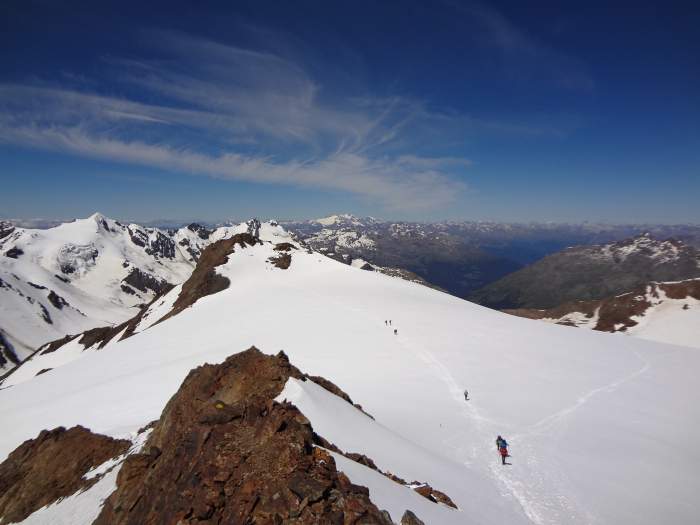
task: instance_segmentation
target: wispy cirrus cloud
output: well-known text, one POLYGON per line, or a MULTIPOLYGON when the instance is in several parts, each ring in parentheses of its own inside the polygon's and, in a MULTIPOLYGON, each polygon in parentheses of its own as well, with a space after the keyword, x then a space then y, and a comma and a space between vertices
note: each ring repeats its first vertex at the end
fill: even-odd
POLYGON ((435 208, 448 204, 467 187, 462 178, 470 163, 469 159, 415 154, 417 150, 425 151, 425 133, 437 143, 442 132, 451 140, 473 130, 524 134, 557 133, 550 129, 474 119, 468 116, 432 112, 423 102, 402 96, 342 96, 329 91, 300 65, 276 54, 227 45, 178 33, 158 32, 147 34, 153 50, 150 60, 108 59, 114 77, 109 90, 94 87, 98 83, 90 81, 91 91, 69 89, 59 86, 11 84, 0 85, 0 141, 64 153, 229 180, 288 185, 343 191, 375 201, 387 208, 435 208))

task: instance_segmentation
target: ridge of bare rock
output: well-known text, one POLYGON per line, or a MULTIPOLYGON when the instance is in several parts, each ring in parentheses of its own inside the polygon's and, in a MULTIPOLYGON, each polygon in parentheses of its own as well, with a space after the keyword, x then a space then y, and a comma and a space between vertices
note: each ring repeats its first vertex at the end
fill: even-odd
POLYGON ((127 440, 117 440, 107 436, 96 434, 81 426, 76 426, 67 430, 63 427, 43 431, 35 438, 26 441, 13 451, 4 462, 0 464, 0 522, 20 522, 37 510, 60 499, 90 487, 99 480, 99 476, 89 479, 83 477, 88 471, 110 459, 125 453, 132 443, 127 440))
POLYGON ((268 356, 253 347, 230 357, 220 365, 204 365, 191 371, 178 391, 167 404, 143 449, 147 452, 128 456, 119 474, 115 491, 107 500, 95 524, 208 523, 324 523, 350 525, 358 523, 388 525, 392 521, 371 502, 367 488, 353 485, 345 475, 337 471, 332 455, 313 445, 313 429, 304 415, 292 404, 273 401, 291 376, 304 381, 304 375, 291 365, 285 355, 268 356))

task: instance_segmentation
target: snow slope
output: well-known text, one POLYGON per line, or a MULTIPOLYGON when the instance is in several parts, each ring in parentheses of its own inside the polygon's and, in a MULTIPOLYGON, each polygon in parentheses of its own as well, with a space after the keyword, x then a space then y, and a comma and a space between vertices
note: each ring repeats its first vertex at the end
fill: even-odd
MULTIPOLYGON (((202 249, 210 243, 247 228, 247 224, 210 230, 195 224, 173 231, 145 228, 135 224, 125 225, 96 213, 89 217, 44 230, 16 228, 5 228, 0 243, 0 331, 20 361, 44 343, 99 326, 118 324, 132 317, 142 304, 146 304, 169 286, 181 283, 189 277, 202 249), (61 299, 48 300, 51 292, 59 295, 61 299)), ((15 365, 8 358, 0 359, 0 372, 11 368, 15 365)))
MULTIPOLYGON (((364 453, 381 468, 409 481, 427 482, 453 499, 459 511, 418 499, 414 492, 366 468, 337 456, 338 463, 354 482, 370 486, 370 497, 398 521, 400 509, 410 508, 429 523, 654 524, 661 522, 688 524, 697 522, 700 455, 691 444, 700 439, 700 410, 697 405, 700 354, 696 350, 614 335, 534 322, 490 310, 414 283, 350 267, 313 252, 294 250, 290 267, 282 271, 266 261, 276 254, 271 241, 254 247, 238 248, 218 271, 232 281, 225 291, 199 299, 192 307, 125 340, 112 343, 49 372, 0 390, 0 459, 44 428, 81 424, 97 432, 123 438, 157 417, 191 368, 206 362, 217 362, 252 345, 272 354, 283 349, 301 371, 331 379, 376 418, 375 422, 312 385, 290 381, 282 394, 298 405, 321 435, 347 452, 364 453), (501 466, 493 442, 499 433, 511 443, 512 465, 501 466), (464 402, 463 389, 469 389, 470 402, 464 402)), ((261 229, 260 237, 275 242, 289 241, 281 228, 267 223, 261 229)), ((167 295, 159 312, 175 301, 167 295)))

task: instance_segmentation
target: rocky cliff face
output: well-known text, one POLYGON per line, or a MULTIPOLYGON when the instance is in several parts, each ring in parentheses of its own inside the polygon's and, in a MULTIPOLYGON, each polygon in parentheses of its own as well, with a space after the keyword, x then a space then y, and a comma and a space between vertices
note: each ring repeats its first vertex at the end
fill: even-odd
POLYGON ((87 479, 83 477, 89 470, 127 451, 132 442, 124 440, 117 440, 93 433, 82 427, 78 426, 67 430, 61 427, 50 431, 42 431, 37 437, 22 444, 0 465, 0 523, 20 522, 40 508, 81 490, 86 490, 99 480, 98 476, 87 479))
POLYGON ((282 355, 271 358, 252 348, 228 359, 220 365, 205 365, 192 371, 176 395, 170 400, 147 442, 144 453, 128 457, 118 475, 118 487, 106 502, 96 524, 203 523, 368 523, 385 524, 392 523, 370 501, 367 489, 352 485, 344 475, 336 470, 334 461, 328 453, 313 446, 313 431, 309 422, 292 404, 274 402, 289 377, 305 377, 282 355))

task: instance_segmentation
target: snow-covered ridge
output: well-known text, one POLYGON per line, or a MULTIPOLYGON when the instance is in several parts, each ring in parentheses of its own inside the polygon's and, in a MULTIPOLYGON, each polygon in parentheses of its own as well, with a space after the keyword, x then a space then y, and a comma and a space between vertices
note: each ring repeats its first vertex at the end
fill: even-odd
POLYGON ((258 221, 211 229, 195 224, 175 230, 148 229, 136 224, 123 224, 96 212, 89 217, 47 229, 17 228, 3 221, 0 239, 0 332, 3 340, 0 352, 0 372, 11 368, 47 342, 100 326, 120 324, 135 315, 139 308, 189 277, 203 249, 211 243, 250 229, 252 224, 265 235, 275 235, 280 228, 269 223, 261 229, 258 221))

